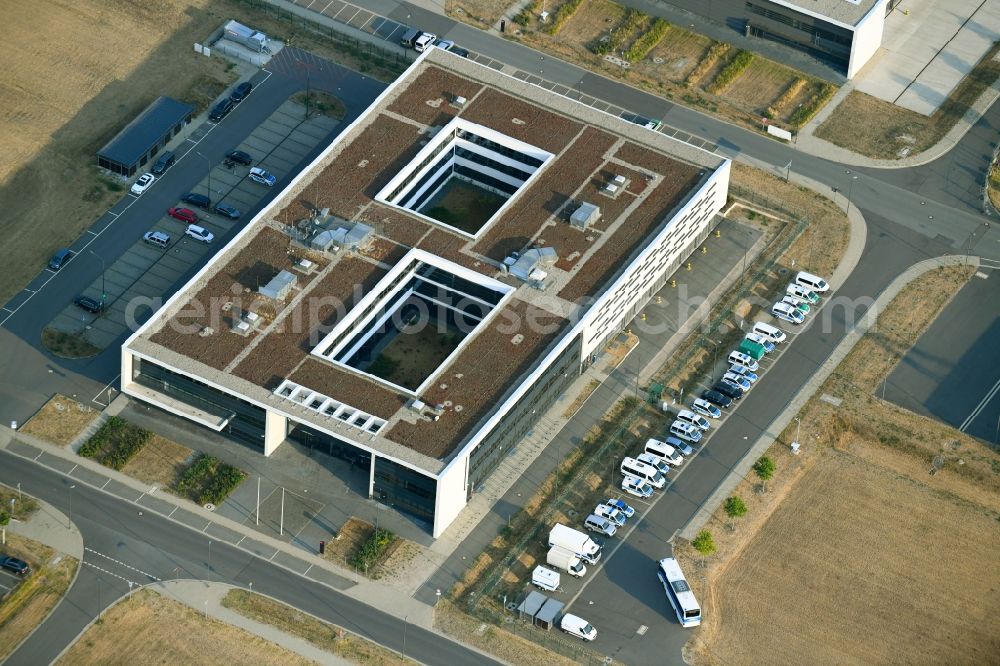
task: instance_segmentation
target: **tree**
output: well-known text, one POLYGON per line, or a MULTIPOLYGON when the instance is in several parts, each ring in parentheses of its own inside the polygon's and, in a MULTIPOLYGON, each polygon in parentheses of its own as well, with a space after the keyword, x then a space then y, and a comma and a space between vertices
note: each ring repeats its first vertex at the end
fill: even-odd
POLYGON ((766 492, 766 482, 772 478, 776 468, 773 460, 766 456, 762 456, 753 466, 753 470, 762 481, 766 492))
POLYGON ((691 543, 694 548, 703 556, 703 561, 704 563, 704 558, 712 554, 717 550, 711 532, 707 530, 701 530, 691 543))
POLYGON ((0 508, 0 531, 2 531, 2 535, 0 535, 0 540, 4 546, 6 544, 6 526, 9 524, 11 517, 10 513, 6 510, 0 508))
MULTIPOLYGON (((743 500, 738 496, 732 496, 725 501, 724 510, 731 521, 734 519, 743 517, 747 512, 747 508, 743 500)), ((732 527, 732 523, 730 523, 730 527, 732 527)))

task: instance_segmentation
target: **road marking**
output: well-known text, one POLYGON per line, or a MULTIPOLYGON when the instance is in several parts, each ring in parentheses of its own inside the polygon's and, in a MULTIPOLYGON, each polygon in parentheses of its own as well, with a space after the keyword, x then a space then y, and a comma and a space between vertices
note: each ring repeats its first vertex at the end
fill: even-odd
POLYGON ((138 498, 134 500, 134 503, 138 503, 146 494, 144 491, 138 498))
POLYGON ((201 531, 204 533, 213 523, 210 521, 201 531))
POLYGON ((68 476, 72 475, 73 471, 75 471, 79 465, 78 464, 74 464, 74 466, 67 472, 67 476, 68 476))
POLYGON ((269 558, 268 557, 268 561, 273 561, 274 558, 279 552, 277 549, 273 555, 269 558))
POLYGON ((235 546, 239 546, 247 537, 248 536, 244 534, 238 542, 236 542, 235 546))
POLYGON ((137 583, 93 564, 85 561, 82 563, 90 567, 107 575, 112 576, 121 580, 131 585, 137 585, 137 583))
POLYGON ((314 565, 312 564, 310 564, 308 568, 302 573, 303 576, 307 575, 314 565))
POLYGON ((122 376, 119 374, 107 384, 92 398, 92 402, 106 407, 110 405, 110 393, 109 389, 113 390, 113 384, 122 376), (97 400, 98 396, 99 397, 106 392, 104 391, 109 391, 109 399, 107 405, 97 400))
POLYGON ((110 482, 112 478, 108 478, 105 482, 105 483, 99 488, 103 490, 110 482))
POLYGON ((43 455, 44 451, 40 451, 33 460, 37 462, 39 458, 43 455))
POLYGON ((171 512, 166 516, 169 518, 171 518, 174 513, 179 509, 179 506, 175 506, 171 512))
POLYGON ((160 582, 159 578, 137 568, 131 566, 121 561, 99 552, 88 547, 85 547, 85 551, 104 558, 113 563, 137 573, 150 579, 156 582, 160 582))
POLYGON ((1000 378, 997 381, 966 419, 959 428, 959 432, 965 432, 972 422, 982 411, 985 407, 1000 390, 1000 378))

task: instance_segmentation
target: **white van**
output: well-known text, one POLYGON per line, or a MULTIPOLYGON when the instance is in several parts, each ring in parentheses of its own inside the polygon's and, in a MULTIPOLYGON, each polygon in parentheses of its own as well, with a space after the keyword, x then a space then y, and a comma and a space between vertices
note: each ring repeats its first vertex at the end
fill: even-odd
POLYGON ((746 367, 751 371, 756 372, 759 367, 758 363, 755 359, 748 355, 738 351, 733 351, 728 355, 727 362, 731 365, 741 365, 746 367))
POLYGON ((800 298, 805 299, 810 305, 818 302, 821 298, 815 292, 799 284, 793 282, 788 285, 786 289, 786 294, 800 298))
POLYGON ((662 489, 666 483, 666 478, 655 467, 631 457, 626 457, 621 464, 620 470, 623 475, 631 475, 645 480, 655 488, 662 489))
POLYGON ((616 525, 604 517, 591 514, 585 519, 584 526, 587 530, 598 532, 608 537, 614 536, 617 530, 616 525))
POLYGON ((825 280, 815 275, 803 271, 798 273, 795 278, 795 283, 796 283, 804 287, 817 293, 823 293, 829 290, 829 285, 825 280))
POLYGON ((675 420, 671 425, 670 430, 670 434, 693 443, 698 443, 702 436, 702 432, 698 427, 686 422, 675 420))
POLYGON ((665 442, 654 439, 648 439, 645 448, 644 452, 660 459, 672 465, 677 466, 683 463, 683 456, 673 447, 665 442))
POLYGON ((677 415, 677 419, 695 426, 703 431, 707 431, 710 427, 709 421, 703 417, 689 410, 680 410, 677 415))
POLYGON ((753 332, 766 338, 777 344, 783 342, 788 338, 785 332, 775 327, 763 322, 756 322, 753 327, 753 332))
POLYGON ((588 622, 577 616, 569 614, 565 614, 560 621, 560 628, 565 632, 573 635, 587 641, 591 641, 595 639, 597 634, 596 629, 588 622))
POLYGON ((668 464, 658 456, 645 452, 643 452, 638 454, 636 459, 641 462, 651 465, 657 469, 666 477, 669 473, 670 469, 668 464))

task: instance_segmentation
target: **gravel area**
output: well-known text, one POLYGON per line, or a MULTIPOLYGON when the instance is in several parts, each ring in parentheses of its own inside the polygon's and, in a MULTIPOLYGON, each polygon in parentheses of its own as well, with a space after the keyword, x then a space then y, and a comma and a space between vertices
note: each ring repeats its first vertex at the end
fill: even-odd
POLYGON ((500 404, 505 393, 529 368, 546 346, 565 330, 568 321, 519 299, 513 299, 493 321, 489 328, 480 332, 464 351, 439 377, 438 383, 425 392, 422 398, 429 405, 446 404, 445 411, 438 422, 420 421, 415 424, 399 421, 386 435, 388 439, 435 458, 443 458, 453 451, 470 432, 472 427, 500 404), (518 334, 524 337, 517 345, 512 342, 518 334), (543 332, 537 330, 544 327, 553 329, 543 332), (542 324, 529 326, 528 321, 542 324))
POLYGON ((465 267, 487 275, 494 275, 497 270, 490 264, 461 251, 464 246, 470 242, 468 239, 456 235, 443 229, 435 228, 418 244, 419 248, 426 250, 465 267))
POLYGON ((520 140, 555 154, 561 150, 584 128, 581 124, 493 89, 487 89, 474 100, 461 115, 464 120, 482 124, 520 140))
POLYGON ((283 321, 280 329, 267 332, 266 336, 233 370, 233 374, 270 390, 275 389, 309 353, 322 336, 329 332, 343 314, 353 308, 357 301, 385 275, 385 270, 369 262, 345 255, 309 292, 283 321), (345 305, 342 310, 337 304, 345 305))
POLYGON ((459 114, 460 110, 450 104, 457 95, 470 100, 482 89, 483 85, 436 67, 428 67, 393 101, 388 110, 431 126, 442 126, 459 114))
POLYGON ((398 243, 411 247, 415 247, 420 239, 432 228, 431 224, 398 209, 376 203, 368 206, 358 215, 358 219, 372 226, 379 235, 389 238, 398 243))
MULTIPOLYGON (((480 253, 497 261, 501 261, 513 251, 520 251, 529 245, 543 223, 567 201, 574 190, 605 162, 604 155, 615 142, 615 137, 589 126, 567 149, 563 154, 550 163, 541 176, 494 225, 478 242, 475 249, 480 253)), ((562 248, 556 247, 562 257, 562 248)))
POLYGON ((627 263, 636 249, 678 204, 681 200, 695 185, 699 177, 696 169, 674 161, 677 168, 675 173, 669 174, 630 216, 626 222, 619 226, 595 253, 587 260, 585 268, 572 277, 559 293, 562 298, 572 301, 584 296, 591 296, 627 263))

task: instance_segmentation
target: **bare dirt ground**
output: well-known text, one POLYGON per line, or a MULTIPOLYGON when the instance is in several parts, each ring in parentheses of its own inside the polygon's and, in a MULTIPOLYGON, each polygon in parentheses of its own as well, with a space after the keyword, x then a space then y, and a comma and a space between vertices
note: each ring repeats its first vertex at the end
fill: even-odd
POLYGON ((55 563, 56 552, 50 548, 34 541, 8 533, 3 552, 27 561, 34 570, 25 581, 0 604, 0 661, 4 660, 17 645, 23 640, 43 621, 62 598, 74 577, 78 563, 75 558, 64 556, 55 563))
POLYGON ((208 0, 172 0, 137 5, 123 0, 46 0, 38 4, 19 4, 4 13, 8 37, 7 62, 0 77, 0 142, 5 148, 0 158, 0 233, 6 241, 0 247, 0 259, 6 279, 0 289, 0 302, 4 302, 37 272, 55 249, 69 244, 125 191, 118 183, 101 177, 96 167, 96 151, 161 93, 205 107, 233 77, 225 60, 194 55, 191 44, 203 40, 220 20, 207 14, 208 0))
POLYGON ((925 116, 857 91, 852 91, 815 132, 815 136, 872 158, 897 159, 922 152, 937 143, 964 115, 986 89, 995 82, 1000 74, 1000 62, 994 59, 1000 51, 999 41, 956 88, 941 107, 932 116, 925 116))
POLYGON ((205 617, 189 607, 148 590, 142 590, 108 610, 100 624, 92 625, 59 661, 60 665, 87 665, 94 664, 130 666, 136 664, 266 664, 278 666, 308 664, 312 662, 248 632, 217 620, 205 617))
POLYGON ((690 546, 681 546, 707 619, 688 647, 688 660, 700 664, 756 663, 798 664, 807 653, 810 663, 987 663, 1000 651, 1000 569, 992 565, 1000 540, 996 525, 1000 515, 1000 455, 950 427, 879 401, 871 392, 964 283, 970 271, 948 268, 930 272, 902 291, 880 318, 876 331, 866 335, 818 392, 843 400, 839 408, 815 397, 801 412, 803 453, 792 456, 787 445, 797 434, 793 423, 766 453, 776 462, 777 472, 763 493, 755 476, 747 477, 733 493, 746 501, 749 514, 732 525, 721 511, 709 524, 719 550, 703 569, 690 546), (939 456, 941 465, 936 474, 929 474, 939 456))
POLYGON ((71 443, 99 414, 98 410, 65 396, 56 394, 20 428, 20 432, 32 435, 61 446, 65 446, 71 443))

